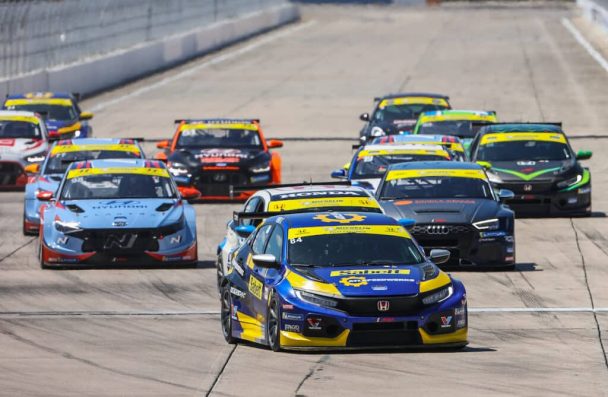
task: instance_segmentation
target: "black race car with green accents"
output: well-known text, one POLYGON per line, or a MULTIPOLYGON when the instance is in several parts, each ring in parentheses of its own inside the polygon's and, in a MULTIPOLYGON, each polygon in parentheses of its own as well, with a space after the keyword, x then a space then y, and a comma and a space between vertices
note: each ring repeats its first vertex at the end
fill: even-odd
POLYGON ((553 216, 557 215, 576 216, 587 216, 591 214, 591 175, 589 169, 581 165, 579 161, 589 159, 593 153, 589 151, 580 151, 575 154, 559 123, 501 123, 482 127, 471 145, 471 160, 484 166, 492 183, 496 188, 512 190, 515 195, 508 203, 518 216, 553 216))

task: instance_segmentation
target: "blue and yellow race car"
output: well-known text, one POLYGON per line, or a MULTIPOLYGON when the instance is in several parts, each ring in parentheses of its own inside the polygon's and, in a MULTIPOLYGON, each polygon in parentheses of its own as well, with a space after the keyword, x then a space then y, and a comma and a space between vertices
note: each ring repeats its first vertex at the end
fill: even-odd
POLYGON ((89 112, 82 112, 78 104, 79 95, 75 94, 55 92, 32 92, 24 94, 13 94, 7 96, 3 105, 3 109, 12 110, 19 110, 35 112, 43 116, 48 131, 49 139, 83 138, 92 136, 92 128, 87 121, 93 118, 93 113, 89 112))
POLYGON ((449 251, 433 249, 428 258, 406 230, 413 222, 408 220, 398 221, 380 213, 348 212, 283 214, 266 219, 236 252, 232 270, 225 278, 221 290, 221 327, 227 343, 245 340, 269 346, 272 350, 291 349, 318 349, 384 347, 461 347, 467 345, 467 305, 465 288, 461 282, 442 272, 435 264, 449 260, 449 251))
POLYGON ((197 262, 197 239, 195 210, 184 200, 191 198, 181 196, 164 162, 139 159, 115 159, 74 162, 70 165, 64 176, 57 193, 41 210, 41 219, 39 257, 41 267, 84 265, 144 265, 157 264, 178 265, 193 264, 197 262))
POLYGON ((77 161, 101 159, 132 158, 130 159, 145 158, 144 153, 139 144, 132 139, 106 138, 85 138, 74 140, 61 140, 54 143, 43 162, 29 165, 25 170, 32 175, 29 179, 25 189, 23 220, 23 235, 34 235, 38 233, 40 223, 39 212, 41 205, 55 193, 62 179, 63 175, 71 163, 77 161))

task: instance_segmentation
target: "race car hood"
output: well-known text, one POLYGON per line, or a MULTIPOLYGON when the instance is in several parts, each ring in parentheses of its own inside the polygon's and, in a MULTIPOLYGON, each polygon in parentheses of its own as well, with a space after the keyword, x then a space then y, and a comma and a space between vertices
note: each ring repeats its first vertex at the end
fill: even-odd
POLYGON ((0 141, 0 158, 7 156, 24 158, 30 155, 42 152, 48 147, 43 140, 27 138, 28 139, 20 138, 2 138, 0 141))
POLYGON ((421 277, 421 270, 416 266, 347 266, 343 267, 336 267, 314 268, 310 271, 318 278, 327 283, 334 284, 341 294, 345 296, 367 296, 415 295, 419 293, 419 289, 421 277))
POLYGON ((433 223, 447 223, 468 224, 490 218, 495 217, 500 208, 500 203, 491 199, 405 199, 399 200, 380 202, 388 215, 398 219, 402 218, 413 219, 418 223, 424 224, 433 223))
POLYGON ((71 126, 77 122, 77 120, 61 120, 47 119, 46 118, 45 123, 46 126, 49 131, 71 126))
POLYGON ((251 166, 270 159, 270 155, 261 149, 243 149, 217 148, 193 149, 182 149, 175 152, 171 160, 183 163, 190 167, 213 166, 221 167, 232 166, 244 167, 251 166))
POLYGON ((176 199, 111 199, 107 200, 70 200, 61 202, 62 206, 56 206, 56 215, 64 222, 76 222, 80 229, 153 229, 174 224, 182 219, 184 212, 183 205, 179 204, 176 199))
POLYGON ((562 172, 572 167, 572 163, 567 161, 510 161, 508 162, 491 162, 491 171, 497 175, 505 182, 521 182, 539 180, 548 181, 555 181, 562 172))

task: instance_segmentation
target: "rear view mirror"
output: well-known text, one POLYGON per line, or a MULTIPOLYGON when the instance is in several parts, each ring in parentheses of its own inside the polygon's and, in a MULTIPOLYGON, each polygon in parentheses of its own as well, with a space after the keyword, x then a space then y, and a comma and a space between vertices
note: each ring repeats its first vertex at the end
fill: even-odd
POLYGON ((235 227, 235 231, 240 237, 245 238, 252 234, 255 230, 255 226, 251 225, 242 225, 235 227))
POLYGON ((514 192, 510 190, 506 189, 500 189, 498 193, 498 197, 501 202, 505 202, 505 201, 513 199, 515 196, 514 192))
POLYGON ((179 187, 179 190, 181 195, 183 199, 188 200, 195 200, 201 197, 201 193, 198 189, 189 187, 179 187))
POLYGON ((256 266, 267 268, 276 268, 280 267, 280 265, 277 261, 276 257, 274 255, 270 254, 259 254, 257 255, 253 255, 252 258, 253 261, 256 266))
POLYGON ((341 179, 345 179, 346 177, 346 170, 344 169, 338 169, 331 172, 331 176, 332 178, 341 179))
POLYGON ((282 141, 273 139, 268 141, 267 144, 269 148, 279 148, 283 147, 283 143, 282 141))
POLYGON ((437 265, 445 263, 450 259, 450 251, 443 249, 433 249, 430 251, 429 258, 430 260, 437 265))
POLYGON ((91 112, 81 112, 79 116, 79 120, 89 120, 93 118, 94 114, 91 112))
POLYGON ((582 150, 581 150, 577 152, 576 157, 577 160, 586 160, 591 158, 592 156, 592 151, 582 150))
POLYGON ((162 140, 156 144, 156 147, 159 149, 165 149, 169 148, 170 145, 168 140, 162 140))
POLYGON ((38 190, 36 193, 36 198, 41 201, 48 201, 52 200, 53 196, 53 192, 44 190, 38 190))
POLYGON ((370 120, 370 116, 369 113, 362 113, 359 117, 361 121, 368 121, 370 120))

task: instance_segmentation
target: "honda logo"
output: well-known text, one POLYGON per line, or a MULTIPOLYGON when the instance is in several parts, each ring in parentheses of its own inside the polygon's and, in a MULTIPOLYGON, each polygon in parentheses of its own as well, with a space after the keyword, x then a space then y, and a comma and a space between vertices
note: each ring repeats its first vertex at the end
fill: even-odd
POLYGON ((385 312, 389 310, 390 306, 390 302, 387 300, 381 300, 377 302, 377 305, 378 311, 385 312))
POLYGON ((532 190, 532 186, 531 184, 527 184, 523 186, 523 190, 527 192, 533 191, 532 190))
POLYGON ((107 250, 114 248, 123 249, 129 249, 133 247, 137 238, 137 234, 123 234, 119 235, 115 234, 110 234, 106 237, 103 248, 107 250))
POLYGON ((449 233, 449 227, 445 225, 430 225, 426 226, 426 234, 444 235, 449 233))

